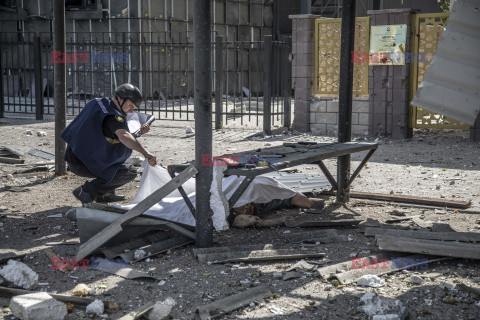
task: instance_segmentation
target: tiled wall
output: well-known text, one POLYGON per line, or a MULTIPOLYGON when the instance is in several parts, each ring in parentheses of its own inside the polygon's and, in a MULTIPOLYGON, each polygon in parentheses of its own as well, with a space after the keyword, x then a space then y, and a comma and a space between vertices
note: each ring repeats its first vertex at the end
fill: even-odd
MULTIPOLYGON (((337 135, 338 109, 339 104, 338 99, 324 99, 314 98, 311 103, 310 108, 310 129, 313 134, 322 135, 337 135)), ((352 135, 369 135, 369 103, 368 98, 354 98, 352 104, 352 135)))

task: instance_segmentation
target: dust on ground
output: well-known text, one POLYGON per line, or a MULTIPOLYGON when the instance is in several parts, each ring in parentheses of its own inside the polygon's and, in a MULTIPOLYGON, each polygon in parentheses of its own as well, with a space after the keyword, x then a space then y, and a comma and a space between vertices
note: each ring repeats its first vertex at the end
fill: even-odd
MULTIPOLYGON (((68 294, 79 283, 85 283, 96 291, 94 297, 116 301, 120 307, 118 311, 107 312, 109 318, 115 319, 145 304, 172 297, 177 303, 170 315, 171 319, 194 319, 197 307, 261 284, 268 284, 273 289, 274 296, 222 317, 228 319, 368 319, 361 306, 360 298, 367 292, 374 292, 382 296, 398 299, 404 304, 411 319, 479 319, 480 313, 479 298, 461 291, 445 289, 445 283, 454 285, 460 283, 475 287, 480 286, 480 268, 476 260, 456 259, 430 264, 427 270, 413 270, 382 276, 387 285, 380 288, 366 288, 353 284, 338 287, 314 273, 307 273, 297 279, 285 281, 275 276, 291 267, 296 261, 218 264, 200 264, 192 253, 193 244, 144 261, 133 264, 132 268, 152 272, 160 281, 140 281, 128 280, 96 270, 76 270, 65 273, 52 269, 51 262, 42 251, 54 242, 78 242, 77 224, 64 217, 48 217, 81 205, 70 192, 85 181, 70 173, 65 176, 57 177, 40 173, 36 176, 11 180, 8 175, 30 168, 1 163, 0 170, 0 254, 11 250, 28 254, 22 261, 40 275, 41 290, 68 294), (408 280, 413 273, 422 276, 424 281, 418 286, 408 280), (14 185, 22 188, 8 188, 14 185)), ((400 211, 408 215, 421 215, 420 220, 399 222, 395 225, 405 229, 423 229, 434 223, 449 224, 455 231, 479 232, 480 214, 480 144, 468 142, 468 131, 429 131, 416 131, 413 139, 399 141, 379 139, 380 147, 352 185, 352 191, 359 191, 428 197, 441 199, 471 201, 470 214, 447 208, 427 208, 381 202, 353 199, 345 206, 336 205, 333 198, 327 198, 327 206, 322 216, 334 219, 348 217, 383 222, 400 211)), ((195 136, 184 131, 186 126, 194 127, 194 122, 157 121, 149 133, 140 138, 141 143, 158 158, 158 162, 164 166, 194 160, 195 136)), ((26 153, 34 147, 54 154, 54 122, 48 120, 0 119, 1 140, 0 144, 15 148, 25 153, 25 164, 47 161, 26 153), (46 137, 37 136, 37 131, 45 131, 46 137)), ((286 134, 245 139, 258 131, 237 126, 233 129, 224 129, 213 134, 214 155, 279 145, 287 141, 335 141, 332 137, 286 134)), ((348 237, 350 241, 317 245, 318 250, 325 253, 330 264, 379 253, 373 237, 364 237, 362 226, 337 228, 338 233, 348 237)), ((292 229, 283 226, 263 229, 235 229, 213 234, 216 247, 249 244, 285 243, 285 237, 292 229)), ((79 245, 56 245, 51 247, 58 256, 73 258, 79 245)), ((139 186, 140 177, 120 190, 127 198, 126 204, 132 200, 139 186)), ((7 308, 10 298, 0 297, 1 307, 0 318, 11 319, 11 314, 7 308)), ((292 210, 279 213, 302 219, 318 218, 318 216, 292 210)), ((84 308, 76 307, 66 319, 81 319, 86 317, 84 308)), ((312 164, 298 167, 301 172, 322 172, 312 164)), ((353 170, 361 162, 364 154, 353 154, 352 159, 353 170)), ((336 159, 329 159, 324 163, 336 174, 336 159)), ((358 140, 373 141, 359 136, 358 140)))

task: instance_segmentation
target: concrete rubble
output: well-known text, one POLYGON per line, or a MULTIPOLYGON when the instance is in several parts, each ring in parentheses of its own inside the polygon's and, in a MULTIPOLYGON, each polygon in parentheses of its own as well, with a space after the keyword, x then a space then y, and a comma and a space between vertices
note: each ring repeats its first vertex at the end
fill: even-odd
POLYGON ((91 290, 86 284, 80 283, 72 290, 72 294, 75 296, 85 296, 89 294, 91 290))
POLYGON ((38 274, 26 265, 24 263, 13 260, 9 260, 6 266, 0 269, 0 275, 6 280, 21 288, 29 290, 37 287, 39 278, 38 274))
POLYGON ((39 293, 34 293, 16 296, 12 298, 9 307, 13 315, 19 319, 28 320, 64 320, 67 314, 67 305, 54 299, 48 294, 44 292, 37 292, 39 293))
POLYGON ((385 281, 377 276, 375 275, 364 275, 357 280, 357 285, 361 286, 372 287, 381 287, 385 285, 385 281))
POLYGON ((143 259, 146 255, 146 252, 143 250, 139 249, 134 252, 134 259, 137 260, 143 259))
POLYGON ((362 308, 365 313, 372 319, 379 320, 386 319, 384 320, 404 319, 405 308, 400 300, 388 298, 383 297, 379 296, 372 292, 368 292, 362 296, 360 300, 364 303, 362 308), (386 316, 384 317, 378 317, 380 316, 386 316))
POLYGON ((104 305, 102 301, 97 299, 96 300, 88 305, 87 305, 86 309, 86 313, 89 314, 94 314, 99 316, 103 314, 104 312, 104 305))
POLYGON ((409 277, 409 281, 414 284, 418 284, 418 285, 422 283, 423 281, 423 280, 420 276, 414 275, 413 275, 409 277))
POLYGON ((162 301, 157 301, 148 316, 148 319, 153 320, 161 320, 167 318, 173 309, 173 308, 176 304, 176 301, 170 297, 169 297, 162 301))

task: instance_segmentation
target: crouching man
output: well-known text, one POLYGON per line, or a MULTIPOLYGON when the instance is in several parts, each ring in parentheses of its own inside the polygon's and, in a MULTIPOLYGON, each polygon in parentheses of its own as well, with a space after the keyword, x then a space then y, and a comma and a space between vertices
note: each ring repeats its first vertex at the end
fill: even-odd
MULTIPOLYGON (((60 135, 68 145, 65 156, 70 171, 81 177, 94 178, 73 191, 74 196, 83 204, 95 201, 113 202, 125 200, 125 196, 115 194, 115 189, 135 179, 137 172, 136 168, 124 164, 134 150, 142 154, 151 166, 156 166, 156 157, 146 150, 129 131, 126 120, 126 115, 133 112, 142 102, 143 97, 139 89, 131 84, 123 84, 115 90, 114 99, 106 98, 97 98, 87 103, 80 113, 60 135)), ((149 131, 149 125, 143 125, 141 129, 142 134, 149 131)))

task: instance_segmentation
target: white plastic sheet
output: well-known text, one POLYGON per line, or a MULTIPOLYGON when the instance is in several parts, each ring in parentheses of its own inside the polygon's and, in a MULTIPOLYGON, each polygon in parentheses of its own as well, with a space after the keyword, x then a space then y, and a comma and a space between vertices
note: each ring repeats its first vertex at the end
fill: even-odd
MULTIPOLYGON (((257 176, 234 206, 238 207, 252 202, 259 203, 266 203, 276 199, 286 199, 292 197, 298 193, 269 177, 257 176)), ((145 214, 176 222, 194 226, 195 220, 178 190, 176 190, 148 210, 145 214)), ((139 190, 131 205, 122 207, 129 209, 172 179, 165 168, 159 167, 151 167, 145 160, 142 165, 144 169, 140 183, 139 190)), ((222 184, 222 189, 228 200, 245 177, 230 176, 223 179, 222 184)), ((191 202, 195 207, 195 179, 192 178, 182 185, 191 202)))

